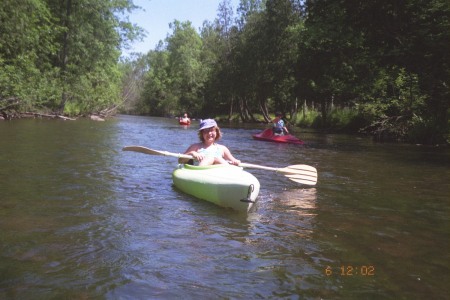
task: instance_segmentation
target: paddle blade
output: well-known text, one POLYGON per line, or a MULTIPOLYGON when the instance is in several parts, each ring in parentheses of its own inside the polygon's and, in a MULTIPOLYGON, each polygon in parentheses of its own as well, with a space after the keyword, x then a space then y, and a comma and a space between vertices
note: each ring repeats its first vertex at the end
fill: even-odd
POLYGON ((308 165, 292 165, 287 167, 278 169, 277 172, 282 173, 291 180, 300 183, 307 185, 315 185, 317 182, 317 172, 316 168, 313 167, 308 165))
POLYGON ((276 168, 263 166, 252 164, 245 163, 241 163, 239 166, 246 168, 252 168, 279 172, 277 173, 281 173, 293 181, 307 185, 315 185, 317 182, 317 171, 314 167, 307 165, 300 164, 298 165, 293 165, 283 168, 276 168))
POLYGON ((317 169, 311 166, 302 164, 297 164, 299 165, 291 165, 284 168, 280 168, 276 171, 283 173, 291 173, 295 174, 299 172, 306 173, 317 174, 317 169))
POLYGON ((287 178, 298 183, 299 183, 307 185, 316 185, 317 181, 317 176, 306 175, 300 174, 296 174, 292 175, 288 174, 284 176, 288 177, 287 178))

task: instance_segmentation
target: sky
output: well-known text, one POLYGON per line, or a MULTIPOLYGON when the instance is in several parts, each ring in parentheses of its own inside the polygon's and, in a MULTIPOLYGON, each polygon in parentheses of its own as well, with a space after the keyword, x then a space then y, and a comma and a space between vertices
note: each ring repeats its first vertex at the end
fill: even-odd
MULTIPOLYGON (((129 16, 130 22, 138 25, 146 30, 146 36, 142 42, 135 42, 130 49, 124 53, 138 52, 145 53, 154 49, 160 40, 164 40, 168 34, 173 33, 168 24, 172 22, 176 19, 181 22, 187 21, 191 21, 192 25, 198 32, 205 20, 212 21, 217 17, 217 10, 222 0, 134 0, 133 3, 138 6, 142 7, 142 9, 133 11, 129 16)), ((235 13, 238 4, 240 0, 230 0, 231 4, 235 13)))

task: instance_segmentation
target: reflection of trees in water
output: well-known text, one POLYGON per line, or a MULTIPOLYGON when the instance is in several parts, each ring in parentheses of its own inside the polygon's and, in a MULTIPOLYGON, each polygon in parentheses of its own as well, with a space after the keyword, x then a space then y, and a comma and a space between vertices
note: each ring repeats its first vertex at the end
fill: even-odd
POLYGON ((258 244, 263 242, 264 244, 279 247, 285 242, 286 249, 293 247, 297 249, 299 240, 298 237, 302 240, 311 238, 315 222, 314 220, 317 214, 316 199, 317 201, 317 192, 315 188, 297 189, 284 191, 278 194, 271 196, 267 199, 259 199, 258 208, 254 213, 249 214, 247 220, 250 223, 248 228, 250 235, 246 240, 247 243, 258 244))
POLYGON ((316 210, 316 204, 317 194, 315 188, 311 188, 307 189, 299 189, 287 191, 283 192, 279 197, 280 204, 287 206, 290 211, 294 211, 301 215, 316 215, 315 208, 316 210))
POLYGON ((308 238, 312 236, 314 225, 314 219, 317 214, 316 209, 317 192, 315 188, 311 188, 307 189, 301 189, 289 190, 282 193, 276 198, 277 203, 280 210, 284 211, 281 215, 283 219, 281 221, 285 224, 284 227, 290 231, 295 232, 297 236, 301 236, 303 238, 308 238))

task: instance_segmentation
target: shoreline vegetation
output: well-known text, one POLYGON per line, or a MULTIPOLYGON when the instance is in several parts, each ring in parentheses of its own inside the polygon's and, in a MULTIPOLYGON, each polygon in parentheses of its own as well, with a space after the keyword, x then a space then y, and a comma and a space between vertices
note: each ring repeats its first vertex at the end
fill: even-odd
POLYGON ((4 0, 0 9, 2 24, 0 33, 0 116, 5 120, 28 117, 53 118, 70 120, 85 117, 101 121, 118 113, 155 116, 179 116, 187 112, 192 117, 217 116, 222 120, 245 123, 269 122, 276 112, 281 112, 292 126, 317 129, 328 132, 340 132, 372 135, 376 141, 434 145, 450 144, 450 42, 450 6, 447 0, 406 0, 394 4, 379 0, 358 3, 354 6, 354 1, 322 0, 313 1, 275 0, 240 1, 238 7, 232 7, 229 0, 219 2, 216 20, 204 22, 202 28, 193 28, 191 22, 175 20, 167 26, 172 31, 149 53, 135 53, 124 58, 122 51, 145 36, 144 30, 128 21, 128 14, 140 9, 130 0, 119 1, 99 0, 92 4, 89 0, 69 1, 41 0, 25 1, 19 6, 15 0, 4 0))
POLYGON ((108 117, 114 117, 115 111, 106 111, 98 113, 90 113, 86 115, 80 115, 71 117, 57 112, 48 112, 48 110, 42 111, 20 111, 20 100, 12 98, 4 100, 0 98, 0 121, 5 121, 17 119, 33 118, 52 119, 60 119, 66 121, 74 121, 80 118, 85 118, 87 117, 95 121, 105 121, 108 117))
MULTIPOLYGON (((384 132, 380 130, 377 132, 369 131, 367 127, 361 127, 366 121, 362 120, 360 116, 355 112, 348 109, 334 109, 330 114, 331 116, 329 125, 325 127, 321 126, 322 122, 320 112, 316 111, 310 111, 306 113, 300 112, 290 120, 284 119, 290 129, 298 130, 301 132, 306 129, 310 129, 324 133, 349 134, 357 136, 370 136, 375 142, 402 143, 413 143, 396 138, 394 133, 388 131, 384 132)), ((14 120, 30 118, 53 119, 57 119, 65 121, 75 121, 81 119, 88 119, 102 122, 116 117, 116 114, 102 114, 95 113, 70 117, 54 113, 26 112, 15 112, 11 117, 5 118, 0 114, 0 121, 14 120)), ((265 121, 261 115, 256 115, 254 121, 246 122, 242 122, 238 114, 231 117, 224 115, 217 115, 214 117, 217 121, 225 123, 270 124, 270 122, 265 121)), ((415 143, 416 145, 449 146, 448 142, 438 144, 431 144, 415 143)), ((174 118, 178 120, 178 116, 165 116, 170 119, 174 118)), ((193 117, 192 120, 201 119, 193 117)), ((119 114, 127 114, 119 112, 119 114)))

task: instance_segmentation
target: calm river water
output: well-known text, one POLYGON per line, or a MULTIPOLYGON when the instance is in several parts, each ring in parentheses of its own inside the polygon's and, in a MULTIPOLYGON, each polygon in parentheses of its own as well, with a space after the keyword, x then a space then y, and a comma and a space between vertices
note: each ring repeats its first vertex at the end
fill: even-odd
POLYGON ((197 140, 197 121, 189 128, 180 127, 174 119, 126 116, 119 116, 107 122, 39 120, 0 121, 0 299, 450 299, 450 265, 450 151, 448 147, 431 147, 407 145, 377 144, 366 138, 296 131, 296 135, 307 142, 306 146, 284 145, 253 140, 251 134, 259 132, 264 127, 222 126, 224 134, 222 141, 243 162, 278 167, 301 163, 316 166, 320 182, 313 188, 306 188, 270 171, 247 169, 261 181, 261 190, 255 210, 248 214, 240 214, 191 197, 174 189, 170 174, 177 164, 175 158, 120 151, 122 147, 133 144, 178 153, 197 140))

